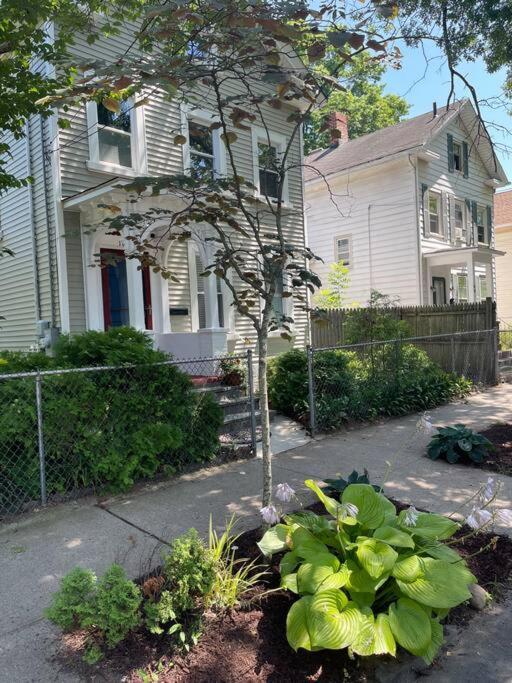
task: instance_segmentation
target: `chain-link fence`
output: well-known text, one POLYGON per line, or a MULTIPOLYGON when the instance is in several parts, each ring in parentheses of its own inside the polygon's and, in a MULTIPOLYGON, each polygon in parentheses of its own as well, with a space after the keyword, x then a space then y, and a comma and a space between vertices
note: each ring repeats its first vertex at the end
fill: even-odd
POLYGON ((0 519, 39 506, 92 492, 126 491, 137 481, 168 475, 216 458, 225 460, 256 454, 259 413, 254 389, 252 352, 243 355, 165 362, 149 365, 133 365, 118 367, 95 367, 0 375, 0 519))
POLYGON ((389 340, 321 348, 308 347, 309 418, 311 434, 339 427, 348 419, 371 419, 381 415, 399 415, 427 409, 467 394, 473 386, 495 384, 498 380, 497 349, 497 329, 485 330, 389 340))

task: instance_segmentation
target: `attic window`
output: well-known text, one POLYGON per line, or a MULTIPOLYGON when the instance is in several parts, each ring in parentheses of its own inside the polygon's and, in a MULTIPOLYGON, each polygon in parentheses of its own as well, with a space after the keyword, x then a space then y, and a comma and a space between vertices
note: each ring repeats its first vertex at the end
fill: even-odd
POLYGON ((458 142, 453 142, 453 153, 454 169, 457 171, 462 171, 462 145, 458 142))

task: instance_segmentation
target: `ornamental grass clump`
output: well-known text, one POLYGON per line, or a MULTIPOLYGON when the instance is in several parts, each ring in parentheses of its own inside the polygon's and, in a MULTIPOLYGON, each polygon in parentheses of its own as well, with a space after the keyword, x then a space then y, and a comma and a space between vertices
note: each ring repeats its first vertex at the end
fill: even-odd
POLYGON ((362 656, 385 654, 395 655, 397 645, 431 663, 443 642, 443 628, 440 622, 450 610, 471 597, 469 586, 477 581, 459 554, 443 541, 452 537, 461 525, 441 515, 419 512, 412 507, 397 514, 394 504, 369 484, 350 484, 344 489, 339 501, 326 495, 312 480, 306 480, 305 485, 314 491, 329 513, 323 517, 307 510, 284 516, 284 522, 269 529, 258 545, 265 555, 284 553, 280 563, 281 586, 298 595, 287 616, 287 640, 294 650, 348 649, 350 653, 362 656))

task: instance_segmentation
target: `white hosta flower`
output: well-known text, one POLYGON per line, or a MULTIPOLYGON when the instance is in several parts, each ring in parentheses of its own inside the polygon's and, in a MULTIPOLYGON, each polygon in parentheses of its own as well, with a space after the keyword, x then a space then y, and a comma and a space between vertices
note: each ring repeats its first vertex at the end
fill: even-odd
POLYGON ((271 525, 279 522, 280 517, 275 506, 271 505, 261 508, 260 513, 264 522, 271 525))
POLYGON ((427 435, 431 435, 437 431, 432 422, 431 417, 427 414, 423 414, 416 424, 418 431, 425 433, 427 435))
POLYGON ((509 526, 512 526, 512 510, 508 509, 496 509, 496 519, 500 522, 509 526))
POLYGON ((466 524, 471 528, 477 530, 481 529, 491 522, 493 518, 492 514, 489 510, 483 509, 479 509, 475 507, 471 512, 469 516, 465 519, 466 524))
POLYGON ((414 506, 410 506, 405 512, 404 519, 404 525, 410 527, 414 527, 418 519, 419 513, 414 506))
POLYGON ((345 516, 355 518, 357 517, 359 510, 357 506, 351 503, 346 503, 342 504, 341 509, 343 516, 345 516))
POLYGON ((494 498, 496 491, 496 483, 493 477, 488 477, 487 482, 478 497, 480 503, 484 506, 488 504, 494 498))
POLYGON ((275 493, 277 499, 283 502, 288 502, 292 500, 295 495, 295 491, 289 484, 285 483, 279 483, 276 487, 276 495, 275 493))

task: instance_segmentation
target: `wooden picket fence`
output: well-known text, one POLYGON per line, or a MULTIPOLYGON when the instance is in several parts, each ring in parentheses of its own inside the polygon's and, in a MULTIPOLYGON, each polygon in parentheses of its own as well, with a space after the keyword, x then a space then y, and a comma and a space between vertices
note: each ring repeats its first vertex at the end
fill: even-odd
MULTIPOLYGON (((482 302, 472 303, 450 304, 442 306, 418 306, 396 307, 385 309, 398 319, 408 323, 411 337, 428 337, 445 334, 483 330, 489 330, 498 326, 496 312, 496 303, 489 298, 482 302)), ((310 316, 311 334, 311 346, 316 347, 336 346, 345 344, 345 327, 348 317, 364 310, 359 308, 347 308, 315 312, 310 316)))

